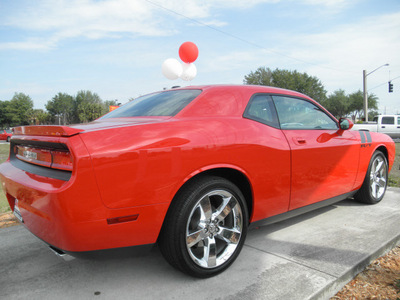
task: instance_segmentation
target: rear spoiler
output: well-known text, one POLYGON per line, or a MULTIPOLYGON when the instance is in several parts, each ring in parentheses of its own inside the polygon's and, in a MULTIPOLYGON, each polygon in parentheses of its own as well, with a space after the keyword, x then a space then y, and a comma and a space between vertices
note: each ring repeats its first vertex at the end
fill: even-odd
POLYGON ((39 125, 34 125, 36 126, 22 126, 13 128, 13 134, 16 135, 25 135, 46 136, 50 136, 67 137, 75 135, 85 130, 81 129, 78 129, 65 126, 39 125))

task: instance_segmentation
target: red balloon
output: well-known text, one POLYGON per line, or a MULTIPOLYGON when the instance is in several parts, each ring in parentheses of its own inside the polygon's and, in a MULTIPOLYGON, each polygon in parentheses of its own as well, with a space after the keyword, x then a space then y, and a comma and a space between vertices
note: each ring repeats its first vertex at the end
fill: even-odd
POLYGON ((179 49, 179 55, 182 61, 186 63, 191 63, 195 61, 197 59, 198 55, 199 52, 197 47, 196 44, 195 44, 191 42, 186 42, 182 44, 179 49))

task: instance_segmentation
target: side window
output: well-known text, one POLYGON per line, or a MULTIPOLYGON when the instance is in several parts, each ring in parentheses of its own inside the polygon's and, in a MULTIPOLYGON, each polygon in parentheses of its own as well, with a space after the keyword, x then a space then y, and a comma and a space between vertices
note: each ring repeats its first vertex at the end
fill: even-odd
POLYGON ((338 129, 337 121, 335 121, 317 106, 312 103, 302 99, 280 96, 273 96, 273 98, 277 111, 281 129, 338 129))
POLYGON ((276 115, 276 111, 274 105, 272 101, 271 96, 263 94, 257 94, 251 98, 245 111, 244 116, 246 118, 254 120, 273 127, 279 128, 279 123, 276 115))
POLYGON ((393 125, 394 123, 394 117, 382 117, 382 124, 393 125))
POLYGON ((397 125, 400 125, 400 117, 397 117, 397 125))

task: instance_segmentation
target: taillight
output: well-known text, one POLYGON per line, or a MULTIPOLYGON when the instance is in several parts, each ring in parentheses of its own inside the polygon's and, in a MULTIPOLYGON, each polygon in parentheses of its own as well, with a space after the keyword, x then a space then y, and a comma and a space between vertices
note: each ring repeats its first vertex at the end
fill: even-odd
POLYGON ((57 169, 63 170, 72 171, 73 163, 73 158, 71 154, 68 150, 56 150, 36 148, 27 146, 21 146, 17 145, 19 146, 15 146, 14 151, 17 158, 23 161, 42 166, 57 169))
POLYGON ((52 155, 52 168, 65 170, 72 171, 73 160, 71 155, 70 152, 66 151, 51 151, 52 155))

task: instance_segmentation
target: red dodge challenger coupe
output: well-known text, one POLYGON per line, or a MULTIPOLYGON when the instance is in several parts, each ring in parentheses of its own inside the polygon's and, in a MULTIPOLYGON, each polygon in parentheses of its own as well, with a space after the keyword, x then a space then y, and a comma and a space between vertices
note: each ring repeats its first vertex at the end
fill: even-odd
POLYGON ((14 213, 30 231, 59 252, 74 253, 105 249, 158 243, 162 253, 170 264, 184 272, 197 277, 213 276, 229 267, 237 257, 244 243, 248 227, 277 221, 351 197, 365 203, 374 204, 382 200, 387 186, 388 173, 393 165, 396 148, 391 138, 383 134, 350 130, 353 124, 347 119, 336 120, 330 113, 309 97, 293 91, 261 86, 221 86, 188 87, 158 92, 141 97, 90 123, 70 126, 30 126, 14 128, 9 159, 0 166, 0 178, 4 192, 14 213))

